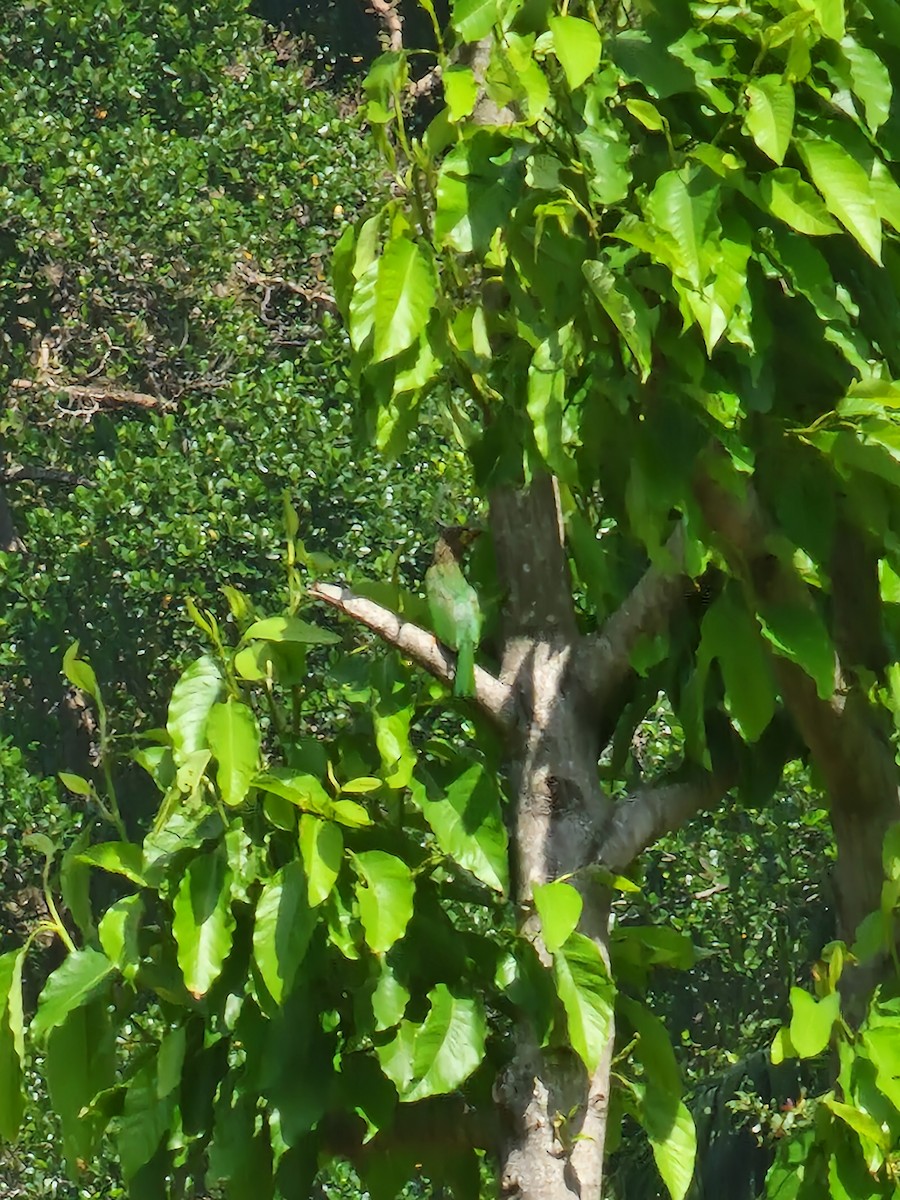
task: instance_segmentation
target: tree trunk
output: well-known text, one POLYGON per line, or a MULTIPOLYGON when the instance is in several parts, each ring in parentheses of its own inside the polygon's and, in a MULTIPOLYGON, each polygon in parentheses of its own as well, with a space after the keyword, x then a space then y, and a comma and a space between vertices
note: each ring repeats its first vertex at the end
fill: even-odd
MULTIPOLYGON (((597 718, 575 675, 579 641, 573 609, 555 481, 545 475, 524 491, 503 490, 491 498, 491 521, 501 582, 506 591, 502 680, 514 690, 518 720, 508 746, 508 761, 514 786, 512 841, 515 897, 521 933, 533 941, 540 958, 549 964, 533 909, 533 888, 596 861, 596 831, 608 814, 609 804, 598 783, 597 718)), ((592 1079, 572 1052, 541 1049, 537 1033, 524 1018, 518 1028, 514 1059, 495 1089, 505 1131, 501 1168, 502 1193, 511 1200, 565 1200, 599 1198, 602 1181, 613 1033, 611 1027, 607 1049, 592 1079)), ((606 896, 586 891, 581 931, 595 940, 607 962, 608 904, 606 896)))

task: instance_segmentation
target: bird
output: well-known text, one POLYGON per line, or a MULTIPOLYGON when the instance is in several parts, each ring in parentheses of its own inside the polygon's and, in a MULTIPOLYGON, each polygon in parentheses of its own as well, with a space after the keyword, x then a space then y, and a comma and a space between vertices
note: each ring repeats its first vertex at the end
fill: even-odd
POLYGON ((425 575, 426 593, 433 629, 438 638, 458 654, 452 694, 458 697, 474 696, 475 690, 475 652, 480 640, 482 615, 477 593, 464 576, 461 563, 466 549, 479 535, 479 530, 466 526, 448 526, 443 529, 436 545, 432 562, 425 575))

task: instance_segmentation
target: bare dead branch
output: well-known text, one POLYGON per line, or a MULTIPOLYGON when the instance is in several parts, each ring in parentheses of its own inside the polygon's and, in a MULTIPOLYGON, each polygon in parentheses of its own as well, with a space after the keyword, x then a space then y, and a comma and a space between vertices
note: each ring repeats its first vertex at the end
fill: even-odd
POLYGON ((394 51, 402 51, 403 47, 402 26, 402 18, 396 8, 396 0, 369 0, 370 10, 380 18, 388 37, 389 50, 394 51))
POLYGON ((731 782, 711 773, 704 773, 688 778, 667 777, 664 781, 642 787, 614 806, 612 817, 602 835, 600 856, 604 865, 615 871, 622 871, 643 851, 664 834, 676 831, 688 820, 701 811, 715 807, 728 790, 731 782))
POLYGON ((155 409, 164 408, 167 402, 161 398, 147 394, 105 384, 89 385, 64 385, 50 381, 32 380, 20 378, 13 380, 11 386, 19 390, 42 391, 62 395, 82 406, 82 411, 93 412, 105 407, 113 407, 118 405, 139 407, 145 409, 155 409))
POLYGON ((431 94, 441 82, 442 76, 441 66, 437 65, 417 80, 411 81, 408 85, 408 91, 412 97, 417 98, 431 94))
POLYGON ((88 478, 67 470, 55 468, 13 466, 0 472, 0 483, 7 484, 25 481, 63 484, 70 487, 82 486, 93 487, 93 481, 88 478))
MULTIPOLYGON (((326 603, 369 628, 382 640, 397 649, 435 677, 450 685, 454 678, 456 656, 439 642, 432 634, 373 601, 355 594, 349 589, 325 583, 315 583, 309 590, 310 597, 326 603)), ((512 691, 489 672, 476 666, 474 701, 481 710, 504 729, 511 725, 512 691)))

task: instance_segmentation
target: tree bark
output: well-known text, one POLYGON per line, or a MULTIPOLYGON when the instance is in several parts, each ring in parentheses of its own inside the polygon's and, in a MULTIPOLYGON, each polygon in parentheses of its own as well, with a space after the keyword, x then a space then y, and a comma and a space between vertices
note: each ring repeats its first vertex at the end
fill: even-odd
MULTIPOLYGON (((501 583, 507 594, 501 681, 514 691, 519 719, 507 748, 512 785, 514 893, 521 933, 535 943, 539 957, 548 962, 531 901, 534 887, 585 867, 595 858, 597 830, 606 824, 611 808, 599 785, 596 713, 576 671, 581 645, 576 626, 555 480, 543 475, 526 490, 501 490, 491 496, 491 523, 501 583)), ((602 1181, 613 1037, 611 1026, 606 1050, 592 1078, 572 1053, 542 1050, 536 1032, 524 1017, 517 1028, 514 1058, 495 1089, 505 1131, 501 1152, 501 1189, 508 1200, 568 1200, 600 1196, 602 1181), (566 1138, 559 1137, 560 1119, 565 1120, 566 1138)), ((580 929, 595 941, 608 964, 608 897, 587 891, 580 929)))

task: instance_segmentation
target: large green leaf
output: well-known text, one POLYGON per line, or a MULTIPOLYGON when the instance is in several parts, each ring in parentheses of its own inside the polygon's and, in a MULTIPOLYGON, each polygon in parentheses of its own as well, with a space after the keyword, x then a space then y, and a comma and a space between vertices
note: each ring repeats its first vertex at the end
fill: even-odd
POLYGON ((114 1086, 116 1079, 114 1030, 105 1002, 95 1001, 72 1011, 63 1023, 52 1031, 47 1040, 45 1069, 51 1101, 62 1125, 63 1148, 73 1178, 92 1157, 105 1122, 102 1112, 87 1108, 99 1093, 114 1086))
POLYGON ((23 1072, 25 1062, 22 991, 22 973, 25 951, 23 947, 0 956, 0 1138, 11 1141, 16 1138, 24 1111, 25 1102, 23 1072))
POLYGON ((454 0, 451 17, 452 26, 466 42, 478 41, 488 35, 499 17, 500 7, 500 0, 454 0))
POLYGON ((534 886, 534 900, 541 922, 541 935, 546 948, 551 954, 559 951, 568 938, 576 929, 582 912, 583 902, 581 895, 573 886, 563 881, 534 886))
POLYGON ((403 935, 412 915, 415 886, 411 871, 401 859, 382 851, 374 850, 355 855, 353 861, 360 877, 356 886, 356 893, 367 944, 376 953, 384 953, 403 935))
POLYGON ((42 1038, 65 1021, 70 1013, 95 999, 109 984, 115 968, 104 954, 89 947, 69 954, 60 966, 51 974, 40 995, 37 1011, 30 1025, 30 1032, 34 1038, 42 1038))
POLYGON ((570 1043, 591 1074, 595 1071, 607 1046, 612 1029, 615 988, 597 945, 590 938, 574 932, 554 958, 554 973, 557 991, 566 1011, 570 1043))
POLYGON ((289 642, 307 645, 332 645, 341 642, 340 635, 305 621, 297 617, 287 616, 276 616, 255 621, 244 633, 242 640, 247 641, 255 639, 273 642, 289 642))
POLYGON ((843 147, 833 140, 806 135, 796 143, 812 179, 822 195, 829 210, 835 215, 873 259, 880 265, 882 233, 880 218, 865 170, 843 147))
POLYGON ((90 847, 77 855, 77 862, 98 867, 108 872, 121 875, 141 887, 148 886, 144 873, 143 854, 140 846, 130 842, 103 842, 90 847))
POLYGON ((130 895, 115 901, 107 910, 99 922, 98 933, 102 949, 126 980, 133 982, 140 964, 141 958, 138 936, 143 915, 143 898, 139 895, 130 895))
POLYGON ((658 178, 647 203, 647 212, 656 227, 669 237, 674 250, 673 265, 674 271, 695 286, 701 285, 703 273, 703 247, 708 237, 717 202, 717 188, 702 185, 697 178, 687 178, 680 171, 668 171, 658 178))
POLYGON ((131 1079, 125 1097, 123 1112, 118 1122, 117 1148, 119 1161, 126 1179, 130 1179, 154 1157, 172 1121, 177 1099, 176 1093, 166 1086, 166 1079, 158 1072, 158 1065, 165 1061, 168 1067, 166 1074, 170 1080, 174 1073, 171 1062, 172 1054, 166 1042, 184 1055, 184 1029, 180 1028, 167 1035, 160 1047, 157 1056, 139 1070, 131 1079))
POLYGON ((383 1070, 394 1083, 403 1102, 414 1102, 432 1095, 446 1094, 455 1090, 476 1070, 483 1060, 486 1028, 482 1006, 474 998, 455 996, 445 984, 438 984, 428 995, 430 1010, 421 1026, 409 1021, 402 1022, 393 1041, 377 1050, 383 1070))
POLYGON ((759 614, 762 631, 778 653, 798 664, 815 682, 819 696, 825 700, 834 693, 836 664, 835 651, 823 619, 813 606, 783 605, 767 605, 759 614))
POLYGON ((291 989, 298 969, 305 955, 317 921, 317 914, 310 906, 306 876, 302 864, 295 860, 284 867, 266 883, 257 903, 253 939, 254 958, 268 989, 279 1004, 291 989))
POLYGON ((214 704, 209 712, 206 731, 209 746, 217 762, 216 779, 222 799, 230 806, 240 805, 246 797, 258 766, 260 749, 260 735, 254 712, 246 705, 230 697, 225 702, 214 704))
POLYGON ((777 164, 782 164, 789 145, 793 128, 795 105, 794 90, 792 84, 779 75, 760 76, 747 86, 748 109, 746 116, 747 127, 757 146, 777 164))
POLYGON ((791 1042, 800 1058, 816 1057, 828 1047, 833 1026, 840 1014, 840 996, 834 992, 818 1001, 808 992, 800 988, 792 987, 790 993, 792 1015, 789 1029, 791 1042))
POLYGON ((823 236, 838 232, 839 228, 819 195, 802 177, 798 171, 788 168, 766 172, 759 185, 760 201, 769 212, 799 232, 808 236, 823 236))
POLYGON ((594 295, 618 330, 626 346, 633 356, 644 381, 649 377, 652 363, 652 339, 656 324, 656 312, 648 308, 647 303, 635 287, 623 276, 615 274, 606 263, 599 261, 583 263, 582 270, 594 295))
POLYGON ((299 834, 300 849, 307 879, 309 904, 314 907, 322 903, 330 894, 338 877, 343 860, 344 842, 340 826, 333 821, 325 821, 308 813, 303 813, 300 819, 299 834))
POLYGON ((749 742, 755 742, 767 727, 775 713, 777 696, 765 644, 760 635, 757 622, 740 602, 736 602, 731 593, 726 591, 713 603, 703 618, 702 629, 703 644, 710 657, 718 659, 723 678, 729 711, 744 738, 749 742))
POLYGON ((176 762, 183 763, 189 755, 206 747, 205 728, 210 709, 220 696, 223 684, 221 672, 217 663, 209 656, 204 655, 189 666, 183 673, 173 688, 168 710, 167 731, 172 741, 176 762))
POLYGON ((177 945, 177 956, 187 989, 196 998, 203 996, 218 978, 230 950, 236 922, 231 907, 231 873, 224 849, 221 845, 193 857, 181 880, 173 905, 172 929, 177 945))
POLYGON ((395 357, 414 343, 427 326, 436 298, 436 281, 434 267, 430 257, 414 242, 403 236, 394 239, 385 249, 380 262, 375 292, 373 361, 378 362, 395 357))
POLYGON ((684 1200, 692 1181, 696 1156, 696 1132, 693 1118, 683 1101, 651 1085, 638 1087, 640 1098, 638 1115, 642 1125, 647 1133, 658 1169, 672 1200, 684 1200))
POLYGON ((442 851, 488 886, 499 892, 504 892, 508 886, 508 843, 506 827, 503 819, 496 777, 480 764, 472 764, 449 784, 444 795, 414 779, 411 784, 411 790, 436 838, 442 851))
POLYGON ((596 70, 599 64, 601 52, 601 39, 596 27, 589 21, 569 15, 549 18, 548 24, 553 37, 554 51, 565 73, 568 86, 573 91, 582 85, 596 70))
POLYGON ((862 103, 868 128, 874 133, 887 121, 890 111, 893 92, 890 74, 886 65, 875 52, 848 35, 841 40, 841 51, 848 65, 853 92, 862 103))

